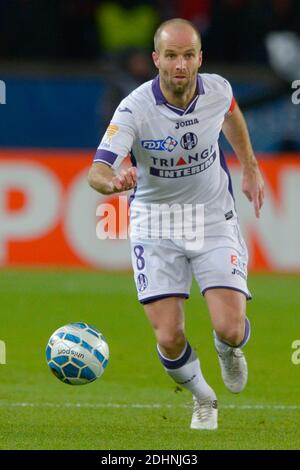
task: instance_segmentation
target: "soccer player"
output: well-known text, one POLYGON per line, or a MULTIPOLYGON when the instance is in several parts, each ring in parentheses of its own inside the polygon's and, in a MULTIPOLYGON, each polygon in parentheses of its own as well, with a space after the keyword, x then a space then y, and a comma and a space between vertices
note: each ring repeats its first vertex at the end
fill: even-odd
POLYGON ((246 302, 251 296, 247 286, 247 248, 240 232, 234 201, 230 177, 223 154, 218 144, 220 132, 224 133, 241 163, 242 171, 242 190, 254 206, 255 214, 259 217, 264 198, 263 181, 250 141, 244 118, 233 96, 230 83, 219 75, 198 73, 202 60, 201 41, 199 33, 193 24, 183 19, 171 19, 161 24, 155 33, 153 59, 159 75, 139 87, 123 100, 115 112, 98 149, 88 177, 89 185, 104 195, 135 189, 130 211, 132 260, 138 296, 156 336, 158 356, 167 373, 178 384, 192 392, 194 402, 191 429, 217 429, 217 397, 203 376, 198 358, 186 338, 184 322, 184 300, 188 298, 193 274, 198 283, 207 303, 213 329, 215 345, 225 386, 233 393, 242 392, 247 382, 247 365, 242 349, 250 337, 250 323, 246 316, 246 302), (201 208, 203 217, 196 218, 196 233, 204 231, 203 243, 189 243, 185 231, 180 240, 173 218, 170 223, 171 235, 166 237, 157 225, 147 223, 150 214, 166 217, 166 207, 182 207, 201 208), (133 166, 116 174, 115 170, 130 152, 133 166))

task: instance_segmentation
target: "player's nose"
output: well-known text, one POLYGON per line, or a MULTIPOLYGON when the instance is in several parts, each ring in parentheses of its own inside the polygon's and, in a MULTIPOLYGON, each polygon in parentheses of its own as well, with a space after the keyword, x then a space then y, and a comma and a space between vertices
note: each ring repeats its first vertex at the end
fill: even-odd
POLYGON ((185 69, 186 65, 185 63, 185 59, 181 56, 179 56, 177 60, 176 66, 176 70, 181 70, 185 69))

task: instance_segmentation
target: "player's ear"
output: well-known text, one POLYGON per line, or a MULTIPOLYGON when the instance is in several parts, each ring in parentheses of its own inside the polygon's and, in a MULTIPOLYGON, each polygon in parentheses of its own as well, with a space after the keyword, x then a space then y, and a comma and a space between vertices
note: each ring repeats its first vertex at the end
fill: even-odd
POLYGON ((198 67, 200 68, 202 64, 202 56, 203 58, 202 54, 202 50, 199 51, 198 62, 198 67))
POLYGON ((159 68, 159 54, 155 51, 153 52, 152 53, 152 58, 154 63, 157 68, 159 68))

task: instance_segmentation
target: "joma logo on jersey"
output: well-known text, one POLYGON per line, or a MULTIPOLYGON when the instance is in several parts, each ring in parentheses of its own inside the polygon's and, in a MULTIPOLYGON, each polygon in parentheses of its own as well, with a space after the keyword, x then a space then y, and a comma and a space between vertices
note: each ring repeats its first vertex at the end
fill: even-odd
POLYGON ((175 126, 175 129, 178 129, 182 127, 186 127, 191 125, 198 124, 199 122, 197 118, 192 119, 183 121, 178 121, 175 126))
POLYGON ((141 142, 143 147, 149 150, 153 150, 164 151, 172 152, 177 145, 178 143, 173 137, 169 136, 166 139, 162 140, 144 140, 141 142))

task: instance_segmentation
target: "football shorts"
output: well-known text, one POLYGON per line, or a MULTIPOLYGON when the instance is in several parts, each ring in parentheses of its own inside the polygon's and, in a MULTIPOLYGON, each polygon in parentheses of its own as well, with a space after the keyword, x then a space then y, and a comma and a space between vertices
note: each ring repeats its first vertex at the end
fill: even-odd
POLYGON ((225 224, 221 231, 216 235, 211 234, 204 236, 203 246, 199 247, 183 239, 131 239, 131 253, 134 276, 139 301, 144 304, 167 297, 176 296, 188 298, 193 276, 196 280, 203 295, 208 289, 219 288, 229 288, 243 293, 247 299, 252 298, 247 286, 247 274, 248 252, 238 224, 225 224))

